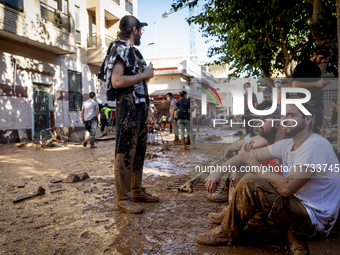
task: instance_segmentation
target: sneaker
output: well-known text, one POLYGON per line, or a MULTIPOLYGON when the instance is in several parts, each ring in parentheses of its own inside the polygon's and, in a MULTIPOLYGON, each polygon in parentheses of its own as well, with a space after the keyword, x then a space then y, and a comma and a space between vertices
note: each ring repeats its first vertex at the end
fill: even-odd
POLYGON ((229 189, 227 187, 223 187, 223 189, 218 193, 213 194, 209 194, 207 197, 210 201, 215 202, 229 202, 229 189))
POLYGON ((131 197, 133 201, 138 202, 157 202, 159 201, 159 197, 155 195, 152 195, 146 192, 145 190, 146 189, 141 187, 139 188, 132 189, 131 193, 131 197))
POLYGON ((231 240, 227 234, 225 234, 221 226, 218 227, 209 232, 204 234, 200 234, 196 236, 196 239, 197 243, 204 245, 216 246, 217 245, 232 245, 234 244, 231 240))
POLYGON ((224 207, 222 211, 218 213, 209 213, 208 215, 208 219, 212 222, 216 224, 221 224, 223 220, 227 210, 228 206, 227 206, 225 207, 224 207))
POLYGON ((121 200, 117 201, 115 206, 115 210, 118 211, 123 211, 123 212, 136 214, 141 213, 144 211, 144 208, 141 206, 135 203, 132 199, 128 198, 129 199, 121 200))

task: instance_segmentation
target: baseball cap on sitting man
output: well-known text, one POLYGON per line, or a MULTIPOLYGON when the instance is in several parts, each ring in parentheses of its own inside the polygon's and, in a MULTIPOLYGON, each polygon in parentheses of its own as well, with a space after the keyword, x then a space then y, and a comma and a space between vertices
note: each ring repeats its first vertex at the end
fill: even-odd
MULTIPOLYGON (((281 117, 281 107, 279 106, 277 106, 275 111, 273 113, 266 115, 260 115, 252 114, 251 116, 255 118, 258 118, 266 116, 270 116, 274 118, 275 119, 280 119, 281 117)), ((267 107, 263 110, 267 110, 271 109, 271 105, 270 107, 267 107)))
POLYGON ((125 15, 120 21, 120 22, 119 26, 120 30, 124 30, 131 29, 134 27, 139 27, 148 26, 148 24, 146 23, 141 22, 135 17, 131 15, 125 15))

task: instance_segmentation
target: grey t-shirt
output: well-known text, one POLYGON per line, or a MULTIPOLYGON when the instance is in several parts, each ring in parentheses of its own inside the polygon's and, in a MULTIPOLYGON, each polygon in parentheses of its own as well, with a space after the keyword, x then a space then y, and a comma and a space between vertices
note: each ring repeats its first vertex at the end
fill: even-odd
POLYGON ((176 106, 177 100, 173 98, 171 101, 170 106, 169 113, 170 111, 170 117, 171 115, 173 110, 173 106, 176 106))
POLYGON ((88 121, 92 119, 97 116, 96 109, 99 109, 99 104, 95 101, 92 99, 88 99, 87 101, 83 102, 84 114, 84 121, 88 121))

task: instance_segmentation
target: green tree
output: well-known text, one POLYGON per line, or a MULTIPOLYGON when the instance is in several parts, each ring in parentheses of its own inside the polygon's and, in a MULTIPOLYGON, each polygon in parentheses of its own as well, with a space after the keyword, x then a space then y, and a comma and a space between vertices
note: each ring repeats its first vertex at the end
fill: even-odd
MULTIPOLYGON (((203 4, 200 14, 187 19, 188 22, 198 24, 204 37, 213 38, 221 45, 211 47, 208 52, 208 56, 220 56, 214 64, 231 64, 232 76, 238 77, 240 73, 245 73, 249 76, 262 76, 269 79, 274 71, 283 71, 287 77, 291 77, 296 63, 311 56, 313 48, 317 45, 325 45, 333 51, 336 41, 337 30, 336 23, 336 6, 334 0, 270 0, 207 0, 203 4)), ((328 59, 321 68, 324 74, 325 69, 337 73, 337 48, 333 53, 332 63, 328 65, 328 59)), ((191 1, 190 6, 197 6, 198 0, 176 0, 172 7, 176 10, 186 3, 191 1)))

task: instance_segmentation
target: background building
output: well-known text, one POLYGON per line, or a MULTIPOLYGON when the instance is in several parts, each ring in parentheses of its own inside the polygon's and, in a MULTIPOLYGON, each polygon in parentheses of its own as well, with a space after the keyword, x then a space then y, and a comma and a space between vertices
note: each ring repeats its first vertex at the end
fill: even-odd
POLYGON ((82 102, 88 99, 89 92, 96 91, 98 103, 106 103, 106 87, 96 78, 109 44, 117 35, 119 20, 126 14, 137 16, 137 0, 0 0, 0 142, 18 141, 18 129, 27 132, 29 138, 39 135, 40 130, 52 127, 64 127, 63 131, 68 135, 84 129, 81 119, 81 112, 82 102))
MULTIPOLYGON (((203 89, 209 90, 213 95, 217 105, 219 105, 219 101, 216 96, 206 85, 210 86, 214 88, 219 81, 213 77, 210 73, 205 71, 201 66, 191 61, 189 56, 177 56, 173 57, 166 57, 162 58, 146 59, 147 63, 152 62, 155 69, 155 76, 150 80, 148 88, 149 95, 154 98, 154 103, 159 113, 160 118, 164 113, 169 118, 169 112, 170 102, 166 100, 166 93, 171 92, 176 99, 179 99, 179 91, 184 90, 189 94, 192 107, 196 106, 198 114, 201 114, 202 95, 207 93, 203 89)), ((207 114, 210 119, 212 115, 216 116, 216 106, 213 99, 208 94, 206 97, 206 104, 207 114)), ((193 112, 193 116, 195 117, 196 112, 193 112)))

